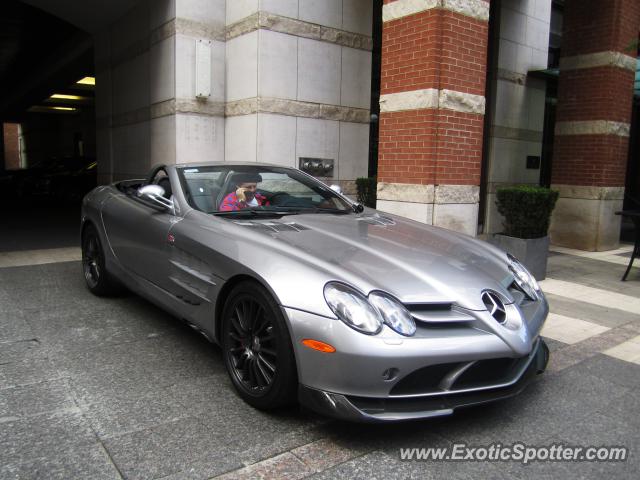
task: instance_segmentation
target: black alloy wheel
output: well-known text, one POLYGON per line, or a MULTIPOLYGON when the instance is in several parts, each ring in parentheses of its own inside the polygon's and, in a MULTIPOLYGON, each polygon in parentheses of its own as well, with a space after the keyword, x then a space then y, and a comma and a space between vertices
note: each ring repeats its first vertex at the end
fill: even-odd
POLYGON ((104 251, 97 232, 93 225, 88 225, 85 229, 82 236, 82 268, 87 287, 94 294, 100 296, 107 296, 119 293, 121 286, 110 276, 105 267, 104 251))
POLYGON ((90 289, 94 288, 98 285, 101 271, 99 263, 101 254, 96 235, 88 235, 84 246, 82 259, 84 276, 88 286, 90 289))
POLYGON ((294 399, 297 383, 297 376, 291 343, 285 322, 279 309, 269 294, 258 284, 251 282, 243 282, 232 291, 225 305, 223 316, 222 341, 225 365, 236 390, 247 403, 259 409, 271 409, 290 403, 294 399))

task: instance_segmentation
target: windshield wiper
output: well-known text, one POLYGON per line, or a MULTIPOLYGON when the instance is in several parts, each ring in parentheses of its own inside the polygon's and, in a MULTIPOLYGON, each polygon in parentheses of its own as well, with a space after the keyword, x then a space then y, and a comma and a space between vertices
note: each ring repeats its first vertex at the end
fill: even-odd
POLYGON ((325 208, 315 208, 311 211, 314 213, 321 213, 342 214, 348 214, 352 213, 352 210, 347 209, 325 208))
POLYGON ((277 216, 292 215, 298 213, 297 211, 279 210, 265 210, 245 209, 240 210, 224 211, 213 212, 212 215, 219 216, 257 216, 255 217, 264 216, 277 216))
POLYGON ((352 213, 352 210, 348 209, 327 208, 313 207, 290 207, 285 206, 277 208, 286 209, 287 213, 301 214, 312 213, 320 213, 343 214, 347 214, 352 213))

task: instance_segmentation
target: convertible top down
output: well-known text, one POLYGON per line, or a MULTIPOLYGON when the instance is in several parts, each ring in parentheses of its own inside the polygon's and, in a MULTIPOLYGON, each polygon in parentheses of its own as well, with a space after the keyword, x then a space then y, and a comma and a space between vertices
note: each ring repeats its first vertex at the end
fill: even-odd
POLYGON ((516 259, 486 243, 463 235, 360 206, 316 179, 296 169, 264 164, 205 163, 156 166, 145 179, 121 181, 94 189, 82 201, 83 270, 88 288, 97 295, 111 295, 124 285, 192 325, 222 349, 225 366, 240 397, 257 408, 270 409, 298 401, 305 406, 326 415, 357 421, 396 421, 450 414, 457 408, 513 396, 546 367, 549 352, 539 333, 548 313, 548 303, 534 278, 516 259))

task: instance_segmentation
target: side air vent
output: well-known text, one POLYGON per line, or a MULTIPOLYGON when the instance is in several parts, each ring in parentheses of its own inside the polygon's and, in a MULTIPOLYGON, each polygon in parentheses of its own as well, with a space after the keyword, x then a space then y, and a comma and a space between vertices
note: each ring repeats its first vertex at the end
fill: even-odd
POLYGON ((409 304, 405 305, 413 317, 418 322, 422 322, 433 326, 474 321, 474 317, 466 313, 459 311, 453 307, 452 303, 426 303, 424 304, 409 304))
POLYGON ((508 289, 514 299, 514 303, 517 305, 521 305, 532 300, 529 297, 517 283, 514 281, 509 285, 508 289))

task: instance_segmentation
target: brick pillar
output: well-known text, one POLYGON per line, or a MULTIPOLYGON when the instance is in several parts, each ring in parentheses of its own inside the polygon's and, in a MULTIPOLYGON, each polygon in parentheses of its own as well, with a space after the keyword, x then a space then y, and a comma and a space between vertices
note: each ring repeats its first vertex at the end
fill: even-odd
POLYGON ((488 30, 489 2, 484 0, 384 0, 383 17, 378 178, 378 208, 423 222, 475 235, 477 231, 477 223, 485 99, 486 61, 488 30))
POLYGON ((620 230, 620 217, 613 214, 621 208, 624 190, 633 94, 634 73, 636 68, 635 48, 630 47, 640 31, 640 3, 636 0, 567 0, 565 6, 554 151, 552 170, 552 187, 560 191, 560 198, 554 213, 550 231, 552 243, 590 251, 598 251, 617 248, 620 230))

